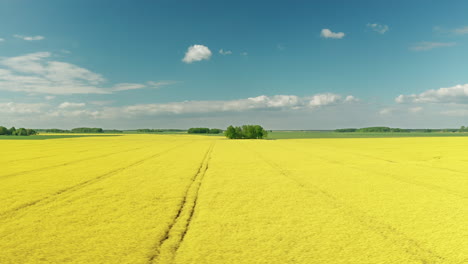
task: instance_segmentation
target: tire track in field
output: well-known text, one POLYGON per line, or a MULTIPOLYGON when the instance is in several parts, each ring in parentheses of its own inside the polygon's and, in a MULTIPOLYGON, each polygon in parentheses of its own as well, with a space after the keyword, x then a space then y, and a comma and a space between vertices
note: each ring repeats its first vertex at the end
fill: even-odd
POLYGON ((385 239, 399 245, 407 253, 418 260, 423 264, 429 264, 448 263, 446 258, 440 256, 428 249, 423 248, 419 242, 407 236, 403 233, 399 231, 394 227, 386 223, 381 222, 360 209, 348 205, 342 202, 337 198, 335 196, 313 184, 306 184, 294 177, 286 170, 272 161, 264 157, 261 153, 249 148, 249 150, 255 153, 266 163, 286 178, 293 182, 305 191, 313 195, 318 194, 326 199, 328 204, 341 211, 345 215, 355 220, 372 232, 376 233, 385 239))
MULTIPOLYGON (((384 177, 391 178, 397 181, 429 189, 434 191, 441 192, 447 194, 456 196, 463 199, 467 198, 466 196, 456 191, 440 186, 436 185, 415 180, 410 180, 388 172, 382 173, 382 171, 373 171, 370 169, 365 170, 360 166, 352 165, 335 160, 325 158, 321 156, 318 156, 314 153, 302 150, 293 149, 282 146, 275 146, 286 150, 296 152, 300 152, 305 153, 323 161, 334 164, 338 164, 362 172, 367 172, 372 171, 372 172, 384 177)), ((384 160, 388 162, 388 160, 384 160)))
POLYGON ((145 158, 132 163, 127 166, 112 170, 106 173, 96 177, 66 188, 57 191, 48 196, 26 203, 9 210, 0 213, 0 218, 7 217, 19 212, 23 209, 25 209, 38 204, 45 204, 53 201, 57 199, 61 195, 74 192, 79 190, 85 187, 115 175, 120 172, 143 163, 148 160, 161 156, 173 150, 187 145, 194 141, 190 141, 190 142, 178 145, 157 153, 145 158))
POLYGON ((204 177, 208 169, 208 166, 211 159, 211 154, 215 146, 215 142, 212 142, 205 154, 201 163, 195 174, 190 180, 191 182, 185 192, 178 210, 175 216, 169 225, 161 239, 155 244, 153 253, 149 257, 148 262, 149 264, 156 263, 171 263, 173 260, 177 251, 181 244, 190 226, 194 214, 198 199, 199 191, 204 177), (162 261, 163 257, 165 261, 162 261))
POLYGON ((44 167, 36 169, 29 170, 18 172, 13 173, 5 175, 0 175, 0 179, 3 179, 12 177, 25 174, 34 172, 38 172, 69 165, 76 164, 85 161, 101 158, 108 157, 110 156, 128 152, 142 149, 146 148, 150 148, 147 146, 143 146, 145 147, 140 147, 114 152, 108 154, 95 156, 76 160, 69 161, 62 163, 44 167))

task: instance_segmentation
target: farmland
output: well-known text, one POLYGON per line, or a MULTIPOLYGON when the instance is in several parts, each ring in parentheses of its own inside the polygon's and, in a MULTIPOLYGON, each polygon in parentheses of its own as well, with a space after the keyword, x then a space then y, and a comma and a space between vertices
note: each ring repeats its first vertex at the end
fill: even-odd
POLYGON ((360 138, 330 138, 263 140, 228 140, 217 136, 125 134, 127 135, 52 138, 48 140, 0 140, 3 153, 0 163, 0 263, 198 263, 466 263, 468 250, 466 222, 467 216, 468 137, 360 138))

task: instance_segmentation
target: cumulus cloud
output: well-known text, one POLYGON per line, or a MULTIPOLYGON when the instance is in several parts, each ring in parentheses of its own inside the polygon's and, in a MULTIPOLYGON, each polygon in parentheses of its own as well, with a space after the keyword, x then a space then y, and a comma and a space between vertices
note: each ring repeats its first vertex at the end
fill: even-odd
POLYGON ((359 100, 359 99, 351 95, 348 95, 347 97, 346 95, 345 102, 358 102, 359 100))
POLYGON ((124 113, 133 115, 144 114, 148 115, 167 114, 187 114, 200 113, 223 112, 240 112, 254 110, 292 110, 314 108, 343 103, 349 103, 356 99, 352 96, 348 96, 343 99, 343 96, 336 94, 327 93, 304 97, 292 95, 280 95, 268 96, 264 95, 243 99, 223 101, 192 101, 176 102, 160 104, 142 104, 123 107, 121 110, 124 113))
POLYGON ((56 98, 56 96, 49 96, 51 95, 43 97, 47 100, 52 100, 56 98))
POLYGON ((463 85, 457 85, 452 87, 435 89, 431 89, 423 92, 419 94, 400 95, 394 99, 398 103, 447 103, 464 104, 468 104, 468 84, 463 85))
POLYGON ((341 32, 336 32, 338 33, 333 32, 329 29, 322 29, 321 33, 321 37, 326 38, 338 39, 342 39, 345 35, 345 33, 341 32))
POLYGON ((367 27, 374 31, 379 33, 382 34, 383 34, 389 30, 389 27, 387 25, 383 25, 375 23, 371 23, 367 24, 367 27))
POLYGON ((5 40, 6 39, 0 38, 0 42, 4 42, 5 40))
POLYGON ((193 62, 204 60, 209 60, 212 55, 212 53, 209 49, 209 48, 203 45, 194 45, 189 47, 182 61, 189 64, 193 62))
POLYGON ((62 103, 57 107, 62 109, 69 108, 80 108, 85 106, 87 104, 83 103, 78 103, 68 102, 64 102, 62 103))
POLYGON ((157 83, 153 82, 145 84, 133 83, 120 83, 110 87, 103 86, 108 81, 101 75, 93 72, 89 70, 70 63, 51 60, 52 54, 49 52, 38 52, 15 57, 0 58, 0 90, 19 92, 26 92, 32 94, 40 93, 51 94, 108 94, 120 91, 159 87, 169 83, 157 83))
POLYGON ((275 111, 279 113, 285 113, 289 111, 300 111, 297 113, 303 113, 309 111, 318 111, 323 110, 330 106, 352 106, 357 99, 352 96, 342 96, 338 94, 327 93, 301 97, 294 95, 277 95, 269 96, 263 95, 241 99, 233 100, 203 101, 184 101, 164 103, 146 104, 141 104, 122 106, 109 106, 113 101, 92 101, 88 103, 80 102, 63 102, 57 105, 39 103, 35 104, 8 102, 10 103, 0 103, 0 117, 16 121, 20 117, 27 117, 34 122, 38 120, 48 121, 67 122, 68 118, 77 118, 84 121, 96 120, 96 122, 106 120, 120 120, 125 117, 128 120, 143 120, 148 117, 157 116, 164 118, 179 116, 183 118, 188 116, 197 115, 201 117, 226 113, 233 114, 238 113, 243 115, 257 113, 265 113, 275 111))
POLYGON ((225 50, 221 49, 219 50, 219 54, 224 55, 231 55, 232 53, 233 52, 229 50, 223 51, 225 50))
POLYGON ((410 47, 411 50, 416 51, 426 51, 431 50, 435 48, 446 47, 452 47, 456 45, 456 43, 454 42, 419 42, 410 47))
POLYGON ((42 40, 46 38, 43 36, 38 35, 36 36, 29 36, 19 35, 17 34, 13 36, 16 38, 22 39, 24 40, 29 41, 33 41, 42 40))

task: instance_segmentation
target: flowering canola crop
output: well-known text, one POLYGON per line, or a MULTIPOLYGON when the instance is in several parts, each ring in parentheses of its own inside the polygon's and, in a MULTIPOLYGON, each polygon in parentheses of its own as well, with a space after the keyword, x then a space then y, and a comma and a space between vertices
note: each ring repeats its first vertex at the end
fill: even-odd
POLYGON ((297 139, 289 140, 229 140, 219 137, 183 135, 120 135, 122 136, 69 138, 42 140, 0 140, 0 146, 4 153, 0 160, 0 263, 215 263, 466 263, 468 259, 467 205, 468 143, 466 138, 297 139))

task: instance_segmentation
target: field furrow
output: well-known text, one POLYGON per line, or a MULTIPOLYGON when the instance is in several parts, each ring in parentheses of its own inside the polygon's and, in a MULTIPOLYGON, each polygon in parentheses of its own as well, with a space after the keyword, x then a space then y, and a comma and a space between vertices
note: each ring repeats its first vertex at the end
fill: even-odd
POLYGON ((175 148, 163 155, 155 156, 118 172, 114 175, 70 192, 66 192, 46 203, 40 203, 30 207, 26 211, 17 213, 12 217, 0 219, 0 243, 4 249, 0 259, 0 263, 35 263, 39 260, 49 263, 147 263, 150 256, 154 251, 154 238, 161 240, 173 218, 187 189, 192 183, 192 175, 197 171, 206 149, 210 145, 209 141, 198 140, 192 144, 175 148), (179 159, 184 163, 173 162, 179 159), (70 252, 64 255, 60 252, 70 252))
POLYGON ((308 192, 314 194, 319 193, 334 207, 341 211, 341 213, 346 215, 356 220, 369 230, 369 232, 373 232, 378 234, 387 240, 398 245, 406 252, 412 255, 417 260, 422 263, 447 263, 447 259, 434 253, 430 250, 423 248, 420 243, 397 230, 396 228, 390 225, 379 221, 373 217, 367 214, 358 208, 342 203, 338 198, 317 186, 312 184, 309 182, 306 183, 302 182, 293 176, 291 172, 279 166, 272 161, 265 158, 259 153, 256 154, 263 159, 267 163, 285 177, 289 179, 308 192))
POLYGON ((211 153, 214 147, 214 142, 206 152, 202 162, 196 173, 192 179, 190 185, 186 191, 178 211, 174 219, 170 224, 162 240, 158 241, 155 252, 149 259, 149 263, 171 263, 179 247, 182 242, 187 231, 193 216, 195 208, 197 204, 199 190, 205 174, 208 169, 208 165, 211 158, 211 153))
POLYGON ((19 211, 38 204, 41 203, 48 203, 52 201, 57 198, 57 197, 66 193, 74 192, 91 184, 93 184, 99 181, 117 174, 134 166, 136 166, 150 159, 152 159, 165 154, 170 151, 187 145, 187 143, 183 143, 185 144, 175 146, 166 150, 144 158, 134 162, 124 167, 117 168, 110 171, 106 173, 90 179, 79 183, 75 185, 64 188, 57 191, 42 198, 28 202, 6 211, 0 213, 0 217, 12 217, 12 214, 16 213, 19 211))

